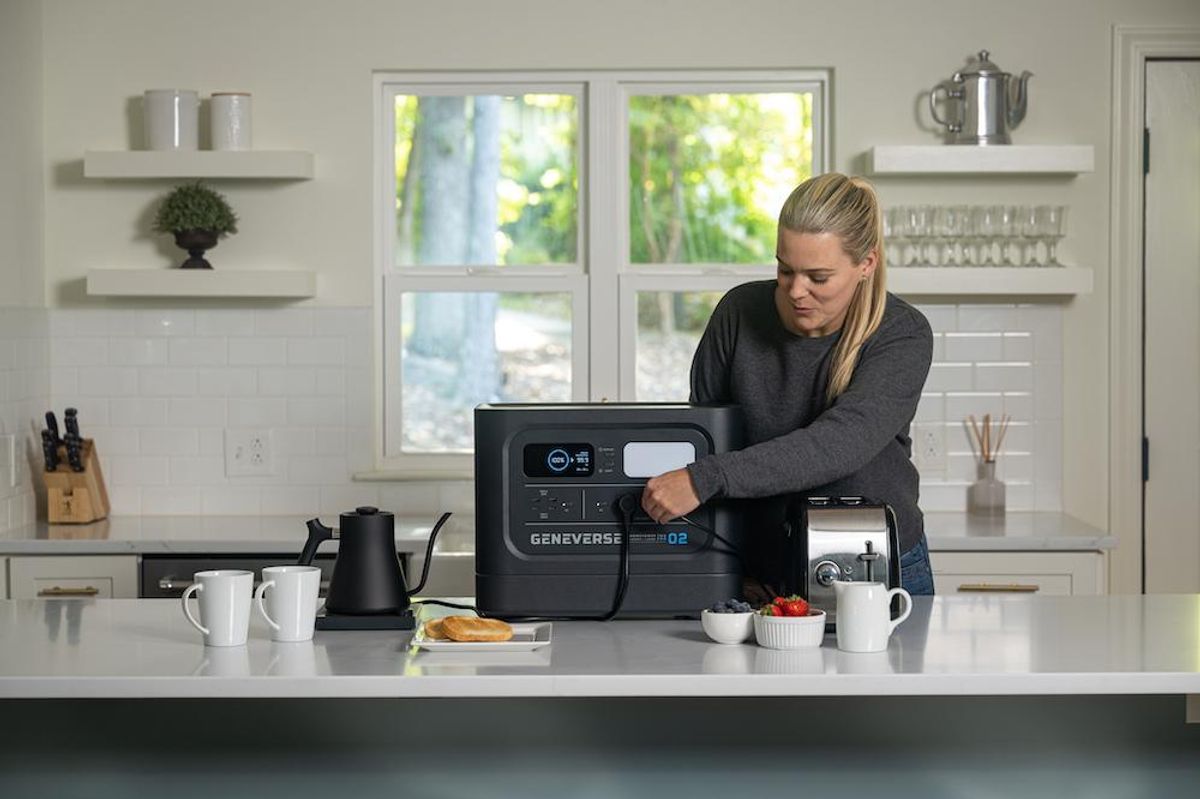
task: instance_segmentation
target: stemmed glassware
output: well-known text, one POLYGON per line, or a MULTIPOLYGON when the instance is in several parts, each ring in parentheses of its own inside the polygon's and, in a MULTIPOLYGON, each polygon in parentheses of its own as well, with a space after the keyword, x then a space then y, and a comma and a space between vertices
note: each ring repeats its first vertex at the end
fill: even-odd
POLYGON ((984 205, 975 206, 959 205, 941 206, 913 205, 888 208, 884 213, 885 256, 890 266, 1062 266, 1057 257, 1057 244, 1065 236, 1067 210, 1066 206, 984 205))

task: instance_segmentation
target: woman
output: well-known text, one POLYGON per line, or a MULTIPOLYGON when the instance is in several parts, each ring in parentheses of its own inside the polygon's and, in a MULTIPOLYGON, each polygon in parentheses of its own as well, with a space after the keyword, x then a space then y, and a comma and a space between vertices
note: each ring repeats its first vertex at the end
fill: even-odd
POLYGON ((755 576, 772 583, 782 573, 771 531, 781 531, 788 495, 860 495, 891 504, 898 524, 902 584, 913 594, 932 594, 933 584, 918 497, 918 474, 911 461, 909 430, 932 359, 932 332, 922 313, 885 290, 881 210, 874 190, 866 180, 834 173, 812 178, 793 190, 779 214, 776 280, 747 283, 730 290, 717 305, 698 346, 691 370, 691 402, 740 404, 745 415, 748 446, 740 451, 707 456, 685 467, 650 479, 643 494, 643 509, 659 523, 681 516, 713 498, 773 497, 757 504, 757 515, 747 537, 747 567, 755 576))

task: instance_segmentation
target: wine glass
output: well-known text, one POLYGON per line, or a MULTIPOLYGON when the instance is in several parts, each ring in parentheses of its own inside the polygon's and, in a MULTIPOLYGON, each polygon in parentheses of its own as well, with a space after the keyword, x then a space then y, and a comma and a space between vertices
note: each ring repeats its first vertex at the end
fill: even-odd
POLYGON ((906 265, 921 266, 926 265, 925 246, 929 237, 929 206, 907 206, 907 223, 910 246, 910 255, 906 260, 906 265))
POLYGON ((1038 206, 1035 210, 1038 235, 1045 241, 1047 248, 1047 256, 1045 266, 1058 267, 1063 265, 1058 261, 1056 251, 1058 242, 1065 234, 1067 211, 1067 206, 1038 206))
POLYGON ((1036 213, 1034 207, 1023 205, 1015 207, 1015 232, 1020 238, 1020 244, 1018 248, 1020 262, 1015 265, 1034 267, 1041 265, 1038 259, 1038 245, 1040 234, 1036 213))
POLYGON ((902 256, 906 238, 904 208, 900 206, 887 209, 882 216, 885 262, 889 266, 903 266, 902 256))

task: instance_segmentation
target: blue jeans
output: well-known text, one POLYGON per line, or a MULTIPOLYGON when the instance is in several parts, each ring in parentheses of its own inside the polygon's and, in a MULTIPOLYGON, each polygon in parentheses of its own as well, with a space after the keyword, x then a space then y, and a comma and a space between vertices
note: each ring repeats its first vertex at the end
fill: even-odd
POLYGON ((901 584, 911 595, 934 595, 934 587, 932 571, 926 539, 923 535, 921 540, 909 550, 903 553, 900 558, 901 584))

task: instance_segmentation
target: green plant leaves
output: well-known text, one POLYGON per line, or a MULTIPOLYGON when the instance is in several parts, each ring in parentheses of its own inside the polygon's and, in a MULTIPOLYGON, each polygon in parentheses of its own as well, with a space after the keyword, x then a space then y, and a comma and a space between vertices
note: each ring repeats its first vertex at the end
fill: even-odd
POLYGON ((154 228, 155 232, 172 233, 188 230, 206 230, 215 232, 221 237, 237 232, 237 216, 221 194, 197 181, 175 187, 162 201, 155 215, 154 228))

